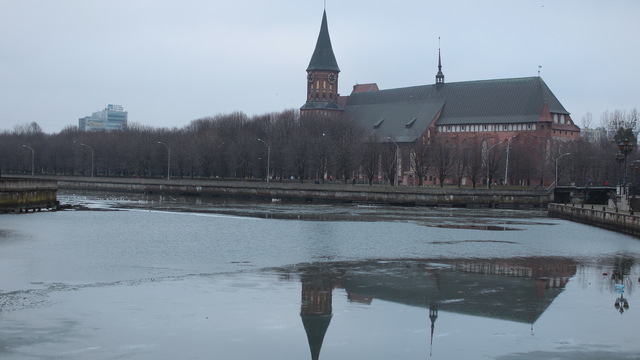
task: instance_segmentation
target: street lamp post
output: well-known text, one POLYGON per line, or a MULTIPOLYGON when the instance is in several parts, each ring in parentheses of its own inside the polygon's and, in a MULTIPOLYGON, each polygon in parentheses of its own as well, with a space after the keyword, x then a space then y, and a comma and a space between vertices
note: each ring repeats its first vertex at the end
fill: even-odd
POLYGON ((558 162, 562 157, 570 155, 572 153, 565 153, 555 158, 555 179, 554 186, 557 187, 558 183, 558 162))
POLYGON ((398 186, 398 170, 399 164, 398 155, 400 151, 398 144, 390 137, 387 138, 387 139, 395 144, 396 148, 395 161, 395 167, 396 165, 394 180, 394 186, 398 186))
MULTIPOLYGON (((83 143, 79 143, 80 146, 84 146, 90 149, 91 151, 91 176, 93 179, 94 175, 94 149, 91 147, 83 143)), ((73 142, 76 143, 76 141, 73 142)))
POLYGON ((630 140, 625 138, 623 141, 618 144, 619 153, 616 160, 624 164, 623 166, 624 168, 622 185, 626 185, 627 181, 627 174, 626 159, 629 154, 633 151, 634 145, 628 141, 630 140))
POLYGON ((163 145, 167 150, 167 180, 170 180, 170 157, 171 151, 170 149, 165 143, 161 142, 156 142, 159 144, 163 145))
POLYGON ((267 166, 267 171, 266 182, 269 183, 270 179, 270 158, 271 146, 263 140, 259 138, 257 140, 261 142, 267 146, 268 153, 267 166))
POLYGON ((34 149, 26 145, 22 145, 22 147, 26 148, 30 150, 31 150, 31 166, 32 174, 30 175, 34 176, 35 175, 34 160, 34 149))
POLYGON ((486 163, 487 173, 487 189, 491 188, 490 187, 490 174, 489 170, 490 164, 489 158, 490 160, 490 150, 499 145, 503 142, 502 141, 493 145, 487 149, 486 163))
POLYGON ((326 142, 327 136, 326 138, 326 133, 322 133, 322 140, 321 161, 321 180, 323 184, 324 184, 327 177, 327 151, 326 142))
POLYGON ((505 169, 504 185, 506 186, 507 185, 508 175, 509 159, 510 145, 511 141, 509 141, 517 136, 515 135, 506 140, 507 144, 506 154, 505 169))

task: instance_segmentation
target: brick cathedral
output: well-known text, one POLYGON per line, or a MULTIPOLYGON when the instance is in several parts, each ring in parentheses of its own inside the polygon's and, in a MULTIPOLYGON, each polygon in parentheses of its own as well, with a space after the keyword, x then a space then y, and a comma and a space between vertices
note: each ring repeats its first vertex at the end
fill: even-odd
MULTIPOLYGON (((301 115, 330 116, 334 114, 342 114, 351 118, 366 130, 383 141, 389 139, 405 149, 421 139, 428 142, 436 136, 456 144, 466 144, 470 142, 481 142, 483 150, 500 143, 523 144, 532 148, 549 147, 550 141, 579 139, 580 131, 567 111, 540 76, 531 77, 446 83, 439 50, 434 84, 382 90, 375 83, 354 85, 350 96, 339 96, 338 87, 340 70, 332 47, 328 29, 326 12, 324 11, 316 46, 307 69, 307 89, 306 102, 301 108, 301 115)), ((400 175, 409 171, 408 166, 400 165, 400 175)))

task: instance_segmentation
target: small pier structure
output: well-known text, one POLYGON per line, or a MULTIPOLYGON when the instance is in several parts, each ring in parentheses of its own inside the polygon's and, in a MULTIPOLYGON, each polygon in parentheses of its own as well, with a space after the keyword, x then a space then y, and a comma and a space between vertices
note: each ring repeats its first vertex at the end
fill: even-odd
POLYGON ((60 206, 57 197, 58 185, 56 180, 41 179, 13 178, 0 178, 0 213, 16 213, 34 211, 39 211, 43 209, 56 209, 60 206))

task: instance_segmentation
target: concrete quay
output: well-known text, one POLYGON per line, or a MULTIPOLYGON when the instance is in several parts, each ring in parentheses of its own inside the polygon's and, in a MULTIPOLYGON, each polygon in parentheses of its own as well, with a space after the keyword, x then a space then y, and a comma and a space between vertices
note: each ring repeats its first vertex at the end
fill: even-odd
POLYGON ((603 205, 577 204, 564 204, 550 203, 548 206, 548 211, 550 215, 578 222, 640 237, 640 216, 636 215, 633 211, 625 211, 619 210, 603 205))
POLYGON ((8 213, 9 212, 18 212, 39 211, 42 209, 51 209, 58 208, 57 193, 58 190, 57 181, 45 179, 9 178, 0 178, 0 212, 8 213))
POLYGON ((341 183, 322 184, 290 182, 285 183, 275 182, 228 181, 210 180, 177 180, 113 178, 56 177, 60 189, 71 190, 87 190, 103 192, 129 192, 155 194, 167 194, 241 198, 260 198, 269 200, 314 203, 319 202, 348 203, 352 202, 412 206, 496 207, 505 208, 546 208, 547 204, 553 201, 553 190, 526 190, 417 187, 396 187, 380 185, 371 186, 362 184, 348 185, 341 183))
POLYGON ((547 208, 550 215, 640 237, 640 217, 632 211, 616 210, 606 205, 576 204, 562 204, 554 203, 554 189, 531 190, 414 187, 396 187, 380 185, 346 185, 341 183, 322 184, 290 182, 286 183, 274 182, 270 183, 245 181, 133 179, 132 178, 45 177, 36 178, 0 178, 0 212, 18 212, 35 211, 45 208, 60 208, 57 199, 57 189, 74 190, 86 190, 98 192, 122 192, 239 198, 312 203, 364 203, 409 206, 478 207, 523 209, 536 208, 547 208))

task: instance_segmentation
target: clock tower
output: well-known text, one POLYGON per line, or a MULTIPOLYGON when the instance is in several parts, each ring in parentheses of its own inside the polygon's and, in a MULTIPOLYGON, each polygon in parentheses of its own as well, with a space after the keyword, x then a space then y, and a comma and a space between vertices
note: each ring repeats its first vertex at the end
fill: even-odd
POLYGON ((320 32, 317 41, 315 49, 307 69, 307 97, 306 102, 301 108, 301 115, 309 115, 313 114, 322 115, 329 115, 331 112, 342 111, 338 103, 338 78, 340 70, 333 52, 327 24, 326 11, 323 14, 320 32))

